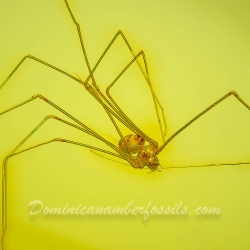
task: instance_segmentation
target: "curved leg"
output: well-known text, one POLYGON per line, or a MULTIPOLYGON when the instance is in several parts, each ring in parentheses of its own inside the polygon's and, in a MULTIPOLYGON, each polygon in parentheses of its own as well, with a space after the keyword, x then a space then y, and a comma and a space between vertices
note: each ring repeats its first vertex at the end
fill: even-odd
POLYGON ((65 75, 82 84, 82 83, 79 79, 64 71, 44 61, 31 55, 26 55, 17 65, 14 69, 6 79, 0 86, 0 89, 5 85, 12 76, 27 58, 31 59, 42 64, 59 72, 65 75))
MULTIPOLYGON (((58 68, 42 60, 31 55, 26 55, 14 69, 11 73, 6 79, 0 86, 0 89, 6 84, 11 77, 26 59, 29 58, 38 62, 59 72, 71 78, 84 85, 87 90, 97 99, 96 96, 90 86, 88 86, 87 81, 85 82, 58 68)), ((104 106, 105 110, 112 114, 126 126, 129 127, 133 127, 132 131, 140 134, 152 143, 156 144, 157 143, 146 135, 128 119, 122 119, 122 118, 118 111, 115 110, 115 112, 106 105, 105 104, 99 97, 98 100, 104 106)), ((69 6, 66 0, 65 1, 65 2, 72 19, 77 27, 78 33, 81 43, 82 48, 86 63, 88 67, 90 75, 93 81, 94 84, 95 82, 93 75, 93 70, 92 72, 90 66, 84 46, 79 24, 77 23, 69 6)), ((119 31, 116 36, 112 41, 111 43, 105 51, 97 63, 94 69, 96 69, 102 59, 111 45, 119 34, 121 35, 129 48, 133 56, 134 53, 131 48, 125 37, 121 31, 119 31)), ((143 71, 141 66, 138 61, 137 62, 145 77, 146 77, 144 71, 143 71)), ((153 91, 152 89, 151 87, 151 91, 153 91)), ((155 102, 155 98, 153 98, 154 100, 155 102)), ((159 123, 160 121, 158 117, 159 123)), ((160 105, 159 101, 158 104, 160 105)), ((164 113, 163 116, 164 118, 164 113)), ((119 131, 118 132, 120 135, 119 131)))
MULTIPOLYGON (((143 55, 143 59, 145 70, 146 68, 146 74, 144 71, 142 66, 138 60, 136 60, 137 64, 139 67, 142 73, 150 88, 150 89, 154 103, 158 121, 160 128, 162 136, 163 141, 165 141, 164 136, 165 138, 167 127, 164 111, 164 110, 156 94, 153 89, 149 74, 148 68, 145 55, 144 57, 143 55), (158 109, 157 104, 158 104, 161 110, 162 115, 164 124, 164 131, 163 128, 160 118, 158 109)), ((92 74, 94 73, 96 69, 99 65, 103 58, 106 54, 112 45, 119 36, 121 36, 131 53, 134 59, 136 55, 132 49, 131 46, 125 36, 121 30, 119 30, 109 44, 105 50, 92 70, 92 74)), ((100 90, 95 81, 92 83, 100 95, 104 98, 107 103, 109 103, 109 102, 100 90)), ((91 77, 91 75, 89 75, 85 82, 86 82, 87 84, 91 77)), ((124 114, 120 109, 119 111, 123 114, 124 114)))
POLYGON ((249 110, 250 110, 250 106, 242 99, 239 96, 235 91, 231 91, 218 100, 211 105, 196 116, 186 124, 178 130, 171 136, 170 136, 164 144, 160 147, 158 149, 156 153, 157 154, 158 154, 164 149, 167 144, 175 138, 178 134, 184 130, 199 118, 209 111, 217 105, 223 101, 227 98, 232 95, 249 110))
MULTIPOLYGON (((88 85, 86 86, 85 86, 88 91, 104 108, 107 111, 115 117, 128 128, 135 133, 140 135, 146 139, 148 141, 155 145, 158 145, 157 142, 152 139, 144 133, 130 120, 128 118, 125 114, 123 115, 107 100, 109 106, 108 106, 103 102, 101 98, 98 94, 93 88, 92 86, 88 85)), ((108 99, 106 97, 104 98, 108 99)))
POLYGON ((2 247, 4 242, 4 237, 7 227, 7 173, 7 167, 8 159, 16 155, 24 152, 50 143, 60 141, 58 142, 63 142, 76 145, 81 146, 88 148, 92 150, 99 151, 103 153, 107 154, 126 160, 126 158, 125 158, 119 154, 115 154, 115 153, 92 146, 85 144, 80 143, 64 139, 56 138, 33 146, 22 150, 21 151, 17 151, 42 125, 44 125, 47 120, 52 118, 53 119, 57 120, 66 124, 81 131, 86 132, 83 128, 77 126, 62 119, 53 115, 47 115, 39 124, 11 151, 6 157, 3 162, 2 169, 2 194, 3 192, 2 201, 2 247))
MULTIPOLYGON (((93 95, 96 100, 103 106, 108 115, 115 127, 122 140, 124 140, 123 136, 119 128, 115 122, 111 114, 111 113, 119 119, 123 124, 129 128, 133 127, 132 128, 132 131, 136 131, 137 133, 141 134, 146 138, 153 143, 155 143, 154 141, 141 131, 138 127, 134 125, 134 123, 125 116, 123 115, 124 113, 120 111, 115 109, 112 105, 105 97, 99 89, 96 84, 96 82, 94 78, 93 71, 90 66, 90 64, 88 58, 83 41, 83 40, 79 23, 76 20, 71 10, 67 1, 68 0, 65 0, 65 3, 73 21, 77 28, 78 35, 80 40, 82 51, 88 68, 89 74, 89 76, 86 81, 82 82, 89 93, 93 95), (97 93, 94 91, 88 83, 88 81, 91 77, 93 84, 97 91, 97 93), (108 103, 110 107, 109 107, 103 102, 99 96, 99 95, 104 98, 107 103, 108 103)), ((96 68, 99 63, 102 59, 104 55, 102 55, 95 67, 96 68)), ((129 150, 128 151, 130 157, 132 161, 132 156, 129 150)), ((125 142, 126 148, 127 146, 125 142)))
POLYGON ((97 133, 84 124, 61 108, 43 96, 39 94, 35 94, 37 95, 34 95, 30 98, 25 101, 10 108, 0 113, 0 115, 1 115, 19 107, 36 99, 37 98, 38 98, 44 101, 58 110, 65 115, 78 124, 82 127, 83 127, 83 132, 87 133, 96 138, 102 141, 113 149, 120 154, 129 161, 130 164, 135 167, 133 162, 129 156, 127 155, 116 146, 108 141, 106 140, 97 133))
MULTIPOLYGON (((138 57, 142 55, 145 60, 145 55, 143 51, 140 51, 134 58, 121 72, 109 86, 107 87, 106 92, 107 95, 112 102, 116 107, 123 115, 124 116, 128 119, 129 119, 123 112, 118 105, 111 96, 110 94, 110 90, 111 88, 124 73, 136 60, 137 62, 138 57)), ((143 137, 145 138, 151 143, 156 145, 154 141, 149 138, 142 133, 138 133, 143 137)), ((164 142, 164 137, 162 132, 162 137, 164 142)))
POLYGON ((80 26, 77 22, 71 10, 67 1, 68 0, 64 0, 65 3, 70 14, 73 21, 77 28, 78 35, 80 40, 82 51, 84 55, 85 61, 87 65, 89 72, 91 78, 93 78, 93 82, 94 80, 92 72, 89 61, 87 55, 83 41, 82 35, 81 33, 80 26))

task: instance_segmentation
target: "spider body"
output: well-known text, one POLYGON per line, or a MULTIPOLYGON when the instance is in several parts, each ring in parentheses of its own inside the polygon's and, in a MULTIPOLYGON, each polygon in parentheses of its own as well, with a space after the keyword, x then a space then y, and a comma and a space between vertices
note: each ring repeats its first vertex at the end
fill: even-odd
POLYGON ((161 170, 158 158, 157 159, 156 154, 158 147, 158 145, 148 143, 142 136, 135 134, 129 134, 122 139, 120 140, 118 145, 121 150, 125 153, 128 154, 132 154, 132 158, 134 163, 134 167, 142 169, 140 168, 148 167, 151 171, 155 171, 156 170, 161 171, 161 170))

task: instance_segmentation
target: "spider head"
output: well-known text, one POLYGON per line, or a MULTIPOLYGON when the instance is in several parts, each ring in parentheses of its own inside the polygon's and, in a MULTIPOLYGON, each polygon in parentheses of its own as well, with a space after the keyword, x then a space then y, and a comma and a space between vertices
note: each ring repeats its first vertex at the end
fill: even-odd
POLYGON ((143 165, 144 166, 148 167, 151 171, 152 172, 157 171, 155 170, 162 171, 162 169, 160 165, 159 161, 155 154, 155 150, 149 145, 145 147, 138 153, 138 158, 140 159, 143 165))

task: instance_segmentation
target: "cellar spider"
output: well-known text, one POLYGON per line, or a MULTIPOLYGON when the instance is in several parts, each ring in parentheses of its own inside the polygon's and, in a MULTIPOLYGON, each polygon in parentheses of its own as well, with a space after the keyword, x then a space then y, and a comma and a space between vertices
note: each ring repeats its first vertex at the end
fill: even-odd
MULTIPOLYGON (((105 139, 99 134, 48 99, 40 94, 35 94, 30 98, 12 107, 0 112, 0 116, 36 99, 42 100, 56 109, 73 121, 78 125, 72 123, 53 115, 47 116, 8 154, 4 160, 2 168, 2 190, 3 194, 2 207, 2 240, 4 240, 4 235, 7 228, 7 187, 6 183, 7 179, 6 173, 8 160, 13 156, 38 147, 57 141, 77 145, 88 148, 100 156, 106 155, 105 158, 109 159, 108 155, 118 158, 125 161, 125 163, 136 169, 149 169, 151 173, 157 171, 161 172, 165 168, 174 168, 172 167, 162 167, 157 156, 177 135, 214 107, 222 102, 230 96, 234 97, 250 111, 250 106, 234 91, 230 91, 213 103, 183 126, 167 139, 165 139, 167 132, 167 126, 163 108, 152 86, 149 74, 145 53, 142 51, 135 53, 132 48, 126 37, 121 30, 117 32, 93 68, 90 65, 82 37, 80 27, 71 10, 67 1, 65 0, 66 6, 73 21, 76 26, 82 50, 88 70, 89 74, 87 78, 83 80, 70 74, 65 71, 34 56, 30 55, 26 55, 18 64, 3 83, 0 85, 0 89, 6 85, 9 80, 14 74, 26 59, 30 59, 56 71, 74 80, 83 86, 86 90, 104 109, 120 137, 118 146, 105 139), (118 80, 129 68, 133 64, 137 64, 151 92, 153 102, 163 143, 160 145, 154 140, 147 135, 127 116, 114 99, 110 92, 111 88, 116 84, 118 80), (46 123, 50 119, 55 119, 60 122, 90 135, 103 142, 116 152, 116 153, 86 144, 81 143, 60 138, 56 138, 33 146, 22 150, 18 150, 36 131, 46 123), (97 68, 108 51, 118 37, 121 37, 132 55, 132 59, 109 86, 106 88, 106 95, 99 89, 94 75, 97 68), (124 136, 115 120, 116 119, 129 129, 131 133, 124 136), (143 64, 139 62, 139 58, 143 58, 143 64), (97 152, 103 153, 101 155, 97 152)), ((249 162, 238 162, 234 163, 224 163, 188 166, 178 167, 180 168, 231 165, 249 164, 249 162)))

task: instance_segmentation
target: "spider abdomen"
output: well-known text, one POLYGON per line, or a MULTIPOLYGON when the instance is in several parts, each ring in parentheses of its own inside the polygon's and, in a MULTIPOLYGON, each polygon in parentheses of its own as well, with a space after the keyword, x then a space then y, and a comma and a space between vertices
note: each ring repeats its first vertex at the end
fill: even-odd
POLYGON ((129 134, 119 141, 119 148, 125 152, 127 153, 127 149, 129 150, 131 154, 136 154, 144 147, 145 143, 145 139, 139 135, 134 134, 136 135, 129 134))

